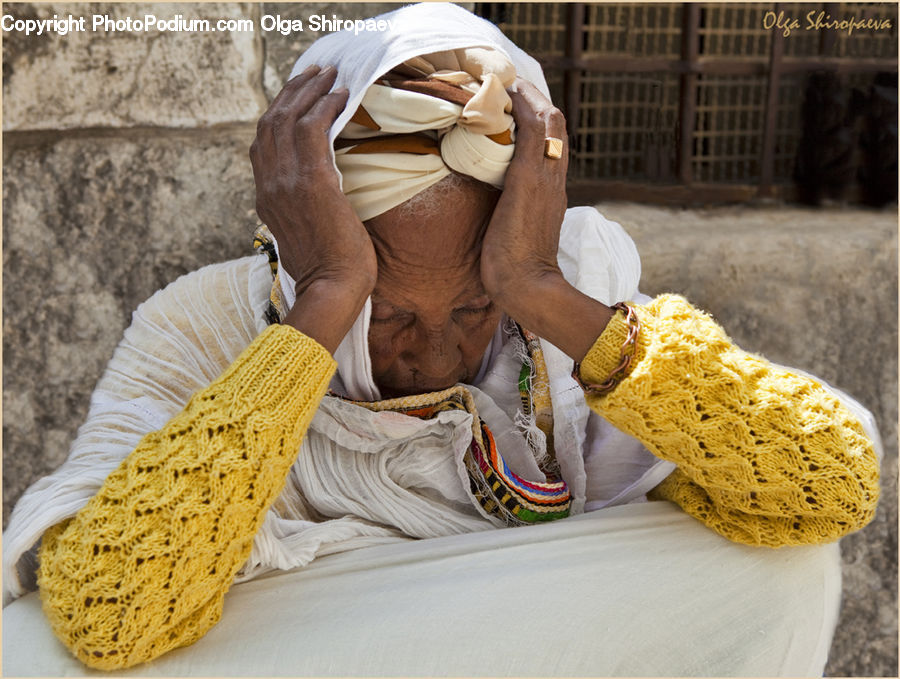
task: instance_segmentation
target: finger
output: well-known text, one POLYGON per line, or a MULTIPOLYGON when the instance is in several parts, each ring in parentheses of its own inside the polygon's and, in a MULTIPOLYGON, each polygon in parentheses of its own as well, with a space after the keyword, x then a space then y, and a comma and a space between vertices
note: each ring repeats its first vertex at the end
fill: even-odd
POLYGON ((516 123, 516 157, 525 159, 532 163, 542 162, 541 159, 557 162, 564 161, 568 158, 568 141, 564 118, 561 112, 550 104, 535 88, 532 96, 523 92, 510 91, 513 108, 512 114, 516 123), (554 138, 562 140, 563 146, 561 158, 549 158, 544 155, 546 138, 554 138))
POLYGON ((350 92, 345 88, 341 88, 335 91, 320 97, 303 118, 297 121, 295 132, 295 141, 298 153, 302 153, 308 157, 317 157, 323 160, 327 158, 328 142, 328 134, 336 119, 345 108, 350 92))
POLYGON ((272 101, 267 109, 259 119, 257 126, 257 135, 254 144, 255 149, 251 147, 251 158, 260 154, 267 155, 274 149, 274 128, 279 125, 278 116, 284 117, 285 102, 295 96, 297 90, 301 88, 320 72, 320 67, 314 64, 309 66, 299 74, 289 80, 272 101))
POLYGON ((566 121, 560 110, 531 83, 520 78, 516 80, 514 92, 520 95, 519 101, 526 104, 531 111, 539 118, 545 122, 545 130, 547 134, 561 138, 566 137, 566 121))
POLYGON ((290 89, 286 88, 277 105, 273 103, 260 120, 257 128, 258 152, 261 157, 272 159, 286 172, 292 172, 298 159, 296 149, 295 128, 298 122, 320 98, 326 94, 335 81, 337 74, 335 67, 327 66, 321 69, 317 67, 308 69, 291 81, 292 85, 290 89))
POLYGON ((322 70, 322 67, 317 64, 312 64, 286 82, 278 96, 281 96, 294 90, 295 90, 316 75, 322 70))
POLYGON ((517 76, 512 87, 512 91, 517 92, 523 96, 534 110, 540 110, 553 107, 552 103, 533 83, 517 76))
POLYGON ((321 71, 320 66, 313 64, 308 67, 303 71, 289 80, 283 87, 269 105, 268 110, 281 106, 285 100, 291 98, 295 92, 321 71))
POLYGON ((314 75, 299 87, 293 89, 277 108, 275 112, 275 119, 286 126, 291 126, 296 123, 297 119, 305 115, 320 98, 329 92, 337 77, 337 71, 331 66, 326 66, 314 75))
POLYGON ((264 140, 271 134, 277 141, 285 141, 293 148, 293 128, 297 120, 307 112, 319 97, 327 93, 335 81, 337 75, 335 67, 328 66, 324 68, 312 67, 292 80, 282 91, 273 103, 260 119, 257 128, 257 135, 264 140))
POLYGON ((298 121, 298 127, 303 127, 311 130, 315 133, 324 132, 326 136, 334 122, 344 109, 349 98, 349 91, 345 88, 341 88, 321 96, 316 100, 303 118, 298 121))

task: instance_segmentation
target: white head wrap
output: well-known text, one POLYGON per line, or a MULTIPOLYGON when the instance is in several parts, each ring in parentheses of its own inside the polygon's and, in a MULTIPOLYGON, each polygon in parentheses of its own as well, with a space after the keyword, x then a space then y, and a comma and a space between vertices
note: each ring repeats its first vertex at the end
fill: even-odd
MULTIPOLYGON (((344 31, 330 34, 316 41, 296 62, 289 77, 293 77, 312 65, 332 65, 338 70, 335 88, 346 87, 349 91, 348 103, 328 133, 332 145, 350 121, 376 81, 394 68, 414 58, 449 51, 465 55, 466 48, 489 48, 511 63, 517 75, 531 82, 549 99, 549 91, 539 64, 502 34, 496 26, 451 3, 423 3, 405 7, 377 17, 391 27, 383 31, 344 31)), ((364 400, 378 400, 381 396, 373 381, 368 346, 368 333, 371 304, 367 301, 363 311, 335 353, 339 367, 334 387, 353 398, 364 400)), ((381 206, 396 200, 389 208, 399 204, 441 179, 450 170, 432 167, 413 192, 404 197, 402 191, 386 202, 379 197, 381 206)), ((288 308, 295 300, 294 281, 283 269, 279 274, 282 297, 288 308)), ((348 187, 350 176, 357 168, 342 176, 342 190, 359 189, 359 185, 348 187)), ((453 153, 443 153, 444 161, 465 163, 449 159, 453 153)), ((447 70, 445 64, 438 64, 438 70, 447 70)), ((336 168, 341 171, 341 163, 336 162, 336 168)), ((497 76, 502 86, 503 77, 497 76)))
POLYGON ((343 190, 360 219, 368 220, 404 202, 447 176, 452 170, 500 188, 504 185, 505 174, 514 153, 514 126, 507 88, 513 85, 516 73, 513 64, 502 54, 491 48, 476 47, 414 57, 368 88, 356 112, 337 139, 336 161, 343 181, 343 190))

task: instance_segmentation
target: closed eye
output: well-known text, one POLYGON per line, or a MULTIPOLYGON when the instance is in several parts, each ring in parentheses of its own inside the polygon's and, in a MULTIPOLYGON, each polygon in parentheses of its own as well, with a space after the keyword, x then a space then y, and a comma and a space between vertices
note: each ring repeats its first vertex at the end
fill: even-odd
POLYGON ((395 323, 410 320, 414 315, 411 311, 393 305, 383 300, 373 300, 370 319, 372 323, 395 323))
POLYGON ((494 305, 492 301, 489 301, 486 305, 476 306, 466 306, 454 309, 454 313, 460 313, 469 315, 486 314, 494 310, 494 305))
POLYGON ((412 313, 401 311, 395 311, 395 312, 382 315, 377 315, 373 313, 370 319, 371 323, 395 323, 404 322, 410 320, 412 316, 412 313))

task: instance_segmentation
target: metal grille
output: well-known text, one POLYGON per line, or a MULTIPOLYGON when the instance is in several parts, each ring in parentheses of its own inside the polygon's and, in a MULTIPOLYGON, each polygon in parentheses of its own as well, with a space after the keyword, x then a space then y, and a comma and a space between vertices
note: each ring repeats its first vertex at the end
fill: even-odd
POLYGON ((543 63, 554 99, 567 116, 571 138, 570 186, 592 188, 594 196, 612 181, 619 195, 624 184, 682 189, 679 195, 704 200, 722 197, 741 200, 790 194, 795 159, 802 132, 801 111, 808 73, 817 70, 837 71, 846 88, 856 87, 865 92, 878 72, 897 72, 897 5, 885 3, 689 3, 681 4, 493 3, 476 5, 476 12, 497 23, 508 36, 543 63), (851 18, 890 20, 891 29, 853 31, 812 27, 817 19, 825 23, 851 18))
POLYGON ((773 181, 778 184, 789 184, 792 180, 794 162, 801 133, 801 109, 802 97, 798 95, 803 91, 805 84, 805 77, 802 73, 783 77, 779 82, 776 121, 774 161, 773 181))
POLYGON ((887 15, 892 16, 894 28, 892 31, 868 31, 861 40, 859 33, 849 34, 843 31, 837 31, 833 56, 845 58, 896 58, 898 49, 897 36, 897 5, 893 4, 871 3, 840 5, 841 11, 832 11, 832 16, 838 16, 842 17, 855 14, 860 18, 882 18, 887 15))
POLYGON ((476 6, 476 13, 492 21, 515 43, 529 54, 538 55, 542 57, 563 56, 565 48, 566 33, 565 6, 559 3, 481 3, 476 6))
POLYGON ((583 52, 584 56, 607 55, 654 56, 678 58, 680 52, 681 32, 681 5, 648 5, 634 4, 630 5, 586 5, 584 33, 585 39, 583 52))
POLYGON ((672 179, 675 171, 674 149, 678 102, 678 78, 670 74, 595 74, 584 73, 581 84, 581 101, 575 147, 572 153, 572 167, 577 177, 590 176, 611 179, 622 178, 637 180, 649 177, 656 179, 672 179))
POLYGON ((765 58, 769 53, 772 35, 772 30, 763 28, 763 19, 766 12, 772 10, 772 4, 735 4, 721 5, 705 5, 700 14, 700 23, 698 27, 699 53, 704 56, 731 59, 750 57, 765 58))
POLYGON ((748 76, 740 77, 709 76, 701 75, 698 82, 693 139, 692 172, 695 181, 732 183, 749 182, 757 183, 761 177, 760 158, 766 99, 766 82, 764 78, 748 76))

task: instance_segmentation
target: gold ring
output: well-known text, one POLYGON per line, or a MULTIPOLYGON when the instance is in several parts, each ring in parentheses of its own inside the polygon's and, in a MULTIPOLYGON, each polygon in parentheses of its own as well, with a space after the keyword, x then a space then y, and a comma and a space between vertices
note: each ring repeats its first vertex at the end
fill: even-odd
POLYGON ((545 142, 544 155, 551 159, 559 159, 562 157, 564 145, 562 139, 551 137, 546 137, 545 142))

